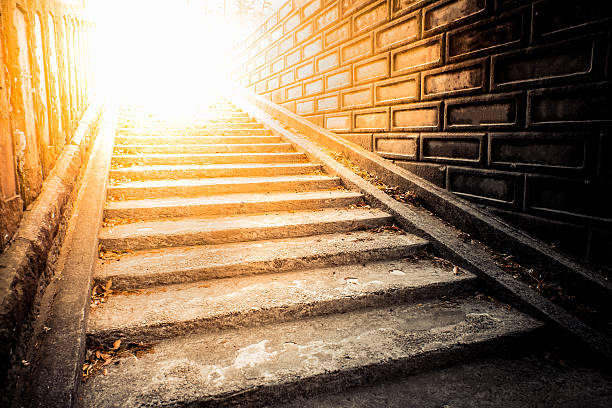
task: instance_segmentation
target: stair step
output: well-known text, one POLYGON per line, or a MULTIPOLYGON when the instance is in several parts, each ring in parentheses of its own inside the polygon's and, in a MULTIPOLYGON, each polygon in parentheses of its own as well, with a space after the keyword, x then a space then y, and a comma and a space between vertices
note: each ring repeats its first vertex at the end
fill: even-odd
POLYGON ((201 122, 197 125, 193 123, 187 126, 182 127, 169 125, 164 125, 161 123, 148 123, 144 122, 138 123, 142 126, 137 127, 132 125, 120 127, 117 128, 118 131, 131 131, 135 129, 139 131, 144 130, 148 131, 150 130, 157 131, 180 130, 187 129, 191 130, 206 129, 243 129, 247 128, 258 129, 263 129, 264 125, 260 122, 252 121, 237 122, 233 121, 211 121, 207 122, 201 122))
POLYGON ((294 152, 295 150, 291 143, 267 143, 245 144, 234 144, 154 144, 146 145, 142 144, 132 145, 115 145, 114 150, 115 154, 134 154, 138 153, 159 154, 183 154, 187 153, 192 154, 229 153, 259 153, 282 152, 294 152))
POLYGON ((125 406, 168 405, 172 404, 218 406, 262 406, 286 401, 301 395, 343 390, 349 387, 369 384, 464 360, 495 351, 507 343, 528 342, 541 326, 539 322, 521 313, 494 303, 471 298, 449 301, 431 301, 417 305, 403 305, 362 310, 301 320, 193 335, 166 340, 155 344, 152 351, 137 358, 126 358, 116 365, 109 365, 107 375, 97 375, 82 385, 84 407, 115 407, 119 401, 125 406))
POLYGON ((200 331, 212 331, 221 329, 251 326, 335 313, 344 313, 368 307, 381 307, 400 303, 421 301, 438 297, 464 295, 470 288, 476 277, 467 273, 457 276, 450 270, 444 270, 429 261, 409 262, 400 260, 371 263, 346 265, 269 275, 248 276, 174 285, 151 289, 140 293, 110 296, 105 303, 91 310, 87 334, 99 341, 106 342, 119 338, 132 342, 149 342, 200 331))
POLYGON ((119 166, 175 164, 179 165, 188 164, 216 164, 239 163, 267 163, 290 162, 307 162, 305 154, 300 152, 283 152, 279 153, 216 153, 202 154, 144 154, 122 155, 113 155, 113 167, 119 166))
POLYGON ((322 166, 317 164, 309 163, 244 163, 238 164, 196 165, 181 165, 137 166, 114 169, 110 170, 110 178, 145 179, 167 179, 190 178, 233 177, 258 177, 292 175, 300 175, 312 173, 322 170, 322 166))
POLYGON ((105 283, 112 278, 112 287, 119 290, 134 289, 169 284, 193 282, 199 280, 258 274, 283 272, 355 263, 362 263, 403 258, 414 254, 426 248, 427 241, 409 234, 405 235, 389 232, 355 231, 351 232, 282 239, 201 246, 166 248, 128 253, 112 260, 99 260, 95 270, 94 278, 97 283, 105 283))
POLYGON ((120 128, 156 126, 175 127, 188 128, 196 127, 213 123, 252 123, 257 121, 245 113, 238 113, 236 114, 212 115, 203 116, 197 120, 183 120, 159 118, 133 117, 121 119, 119 119, 117 127, 120 128))
POLYGON ((234 136, 160 136, 116 135, 115 140, 116 146, 120 146, 123 144, 165 144, 169 145, 176 144, 226 144, 235 143, 239 144, 270 143, 280 143, 282 139, 278 136, 258 136, 254 135, 234 136))
POLYGON ((266 177, 228 177, 193 179, 162 180, 133 181, 113 186, 109 186, 106 195, 112 199, 138 199, 176 197, 226 194, 235 193, 260 193, 284 191, 291 192, 322 190, 338 188, 340 184, 340 178, 321 175, 287 175, 289 176, 266 177))
POLYGON ((251 135, 256 136, 272 135, 271 130, 259 128, 250 128, 232 129, 228 128, 208 129, 171 129, 163 130, 130 128, 132 129, 119 130, 117 134, 122 135, 168 136, 247 136, 251 135))
POLYGON ((259 193, 226 194, 214 196, 134 200, 112 202, 107 204, 103 214, 107 218, 146 219, 169 218, 174 217, 231 215, 261 213, 272 211, 314 210, 320 208, 331 208, 346 207, 357 204, 362 201, 363 197, 360 193, 336 190, 329 191, 314 191, 295 193, 259 193))
POLYGON ((139 222, 103 228, 100 233, 99 242, 103 250, 134 250, 191 245, 205 245, 234 242, 304 236, 375 228, 393 223, 393 217, 379 210, 358 208, 356 209, 325 209, 317 211, 301 211, 209 218, 194 217, 174 220, 139 222))

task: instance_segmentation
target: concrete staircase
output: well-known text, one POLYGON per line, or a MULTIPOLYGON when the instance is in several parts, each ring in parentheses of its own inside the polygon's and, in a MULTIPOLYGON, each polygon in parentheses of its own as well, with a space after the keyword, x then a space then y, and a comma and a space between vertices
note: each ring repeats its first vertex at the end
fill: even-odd
POLYGON ((115 251, 116 257, 99 261, 94 275, 97 284, 106 285, 111 279, 114 292, 104 303, 91 309, 87 327, 89 344, 137 343, 153 345, 148 353, 119 360, 81 385, 81 404, 86 407, 203 405, 207 406, 268 405, 290 401, 295 395, 307 396, 344 389, 450 364, 503 345, 521 341, 541 327, 540 322, 475 293, 476 278, 428 255, 428 242, 393 228, 393 216, 368 206, 359 192, 345 190, 339 178, 327 174, 294 145, 287 143, 228 102, 219 102, 200 118, 188 123, 124 109, 119 120, 100 245, 102 251, 115 251))

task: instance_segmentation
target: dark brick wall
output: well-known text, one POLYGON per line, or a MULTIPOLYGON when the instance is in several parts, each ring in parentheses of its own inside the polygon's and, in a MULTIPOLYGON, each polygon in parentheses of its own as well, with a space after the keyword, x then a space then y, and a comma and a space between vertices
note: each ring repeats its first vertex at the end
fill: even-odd
POLYGON ((298 1, 288 2, 247 40, 236 75, 243 85, 264 96, 462 197, 489 207, 502 217, 576 257, 612 268, 612 260, 606 255, 612 247, 612 207, 608 198, 612 189, 612 45, 612 9, 608 1, 596 0, 376 0, 298 1))

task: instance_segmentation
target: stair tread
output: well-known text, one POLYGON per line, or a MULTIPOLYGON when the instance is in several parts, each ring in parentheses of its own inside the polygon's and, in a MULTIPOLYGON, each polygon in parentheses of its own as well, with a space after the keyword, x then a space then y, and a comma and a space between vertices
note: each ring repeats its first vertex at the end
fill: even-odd
POLYGON ((309 167, 320 167, 320 164, 310 163, 293 163, 236 163, 214 164, 199 164, 177 165, 151 165, 129 166, 115 169, 111 169, 111 172, 132 172, 141 171, 143 172, 177 170, 175 171, 203 169, 238 169, 269 168, 300 167, 308 168, 309 167))
POLYGON ((182 158, 196 157, 207 158, 223 157, 268 156, 276 156, 280 158, 288 156, 290 157, 297 156, 302 156, 305 154, 301 152, 266 152, 262 153, 258 152, 251 152, 247 153, 191 153, 187 154, 181 153, 150 153, 128 154, 114 154, 113 159, 136 158, 182 158))
POLYGON ((225 147, 229 146, 235 148, 245 147, 249 146, 264 147, 281 147, 292 146, 292 143, 286 143, 282 142, 280 143, 221 143, 199 144, 175 144, 169 145, 164 143, 160 144, 119 144, 115 145, 115 148, 141 148, 156 147, 156 148, 161 146, 166 147, 178 148, 182 147, 189 148, 205 147, 209 148, 218 147, 225 147))
POLYGON ((410 234, 403 235, 384 231, 382 232, 358 231, 354 232, 330 234, 303 237, 197 246, 167 248, 137 251, 123 254, 116 259, 106 260, 98 260, 94 275, 95 281, 104 282, 113 278, 113 285, 127 288, 135 282, 140 285, 149 286, 149 281, 153 284, 186 282, 203 277, 215 277, 299 269, 325 265, 353 263, 386 257, 397 258, 416 252, 426 246, 427 241, 410 234))
POLYGON ((88 332, 97 338, 113 336, 139 341, 153 337, 159 338, 179 333, 188 325, 208 330, 231 326, 249 326, 266 320, 278 320, 283 318, 345 312, 366 306, 370 307, 398 303, 410 297, 421 299, 440 294, 440 287, 444 285, 444 294, 448 290, 448 286, 475 280, 475 276, 465 273, 455 276, 450 268, 442 268, 427 260, 412 262, 401 260, 393 260, 363 264, 354 264, 265 275, 245 276, 166 286, 162 288, 153 288, 136 294, 114 295, 109 297, 107 301, 91 310, 88 332))
POLYGON ((195 179, 175 179, 147 180, 131 181, 113 186, 109 186, 109 190, 120 188, 158 188, 180 186, 224 185, 241 184, 271 183, 294 182, 325 180, 339 180, 339 178, 325 175, 289 175, 287 176, 265 177, 218 177, 195 179))
POLYGON ((301 386, 314 391, 376 381, 397 373, 414 371, 450 357, 455 361, 471 356, 478 347, 486 348, 492 342, 529 333, 542 326, 539 322, 521 313, 487 301, 468 298, 450 301, 432 301, 419 305, 408 305, 362 310, 295 321, 179 337, 154 344, 152 351, 137 358, 123 359, 120 364, 108 366, 108 375, 97 375, 82 385, 85 407, 115 406, 119 400, 128 407, 147 403, 153 405, 179 401, 183 404, 213 402, 220 403, 224 398, 236 404, 256 401, 260 404, 279 402, 278 387, 282 388, 284 398, 288 398, 301 386))
POLYGON ((110 209, 144 208, 165 207, 173 207, 203 205, 212 205, 241 203, 245 204, 250 203, 293 200, 304 200, 323 199, 346 197, 364 197, 360 193, 342 190, 325 190, 321 191, 293 192, 269 193, 245 193, 214 195, 195 197, 180 197, 134 200, 128 200, 112 202, 107 203, 105 208, 110 209))

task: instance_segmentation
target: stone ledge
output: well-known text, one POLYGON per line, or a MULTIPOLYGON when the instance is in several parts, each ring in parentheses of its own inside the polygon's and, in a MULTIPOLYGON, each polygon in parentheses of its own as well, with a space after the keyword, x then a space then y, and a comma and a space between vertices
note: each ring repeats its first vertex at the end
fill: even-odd
POLYGON ((96 127, 102 106, 101 102, 93 102, 84 115, 70 143, 65 147, 52 171, 44 182, 42 191, 36 200, 25 212, 11 244, 0 256, 0 341, 3 345, 0 355, 0 378, 4 384, 15 380, 14 375, 11 381, 4 381, 9 371, 23 355, 24 350, 17 350, 17 344, 22 342, 24 329, 30 330, 32 313, 37 293, 47 284, 44 272, 48 261, 54 257, 54 249, 63 238, 62 227, 69 217, 75 189, 79 182, 82 165, 86 160, 86 155, 93 137, 92 132, 96 127))

